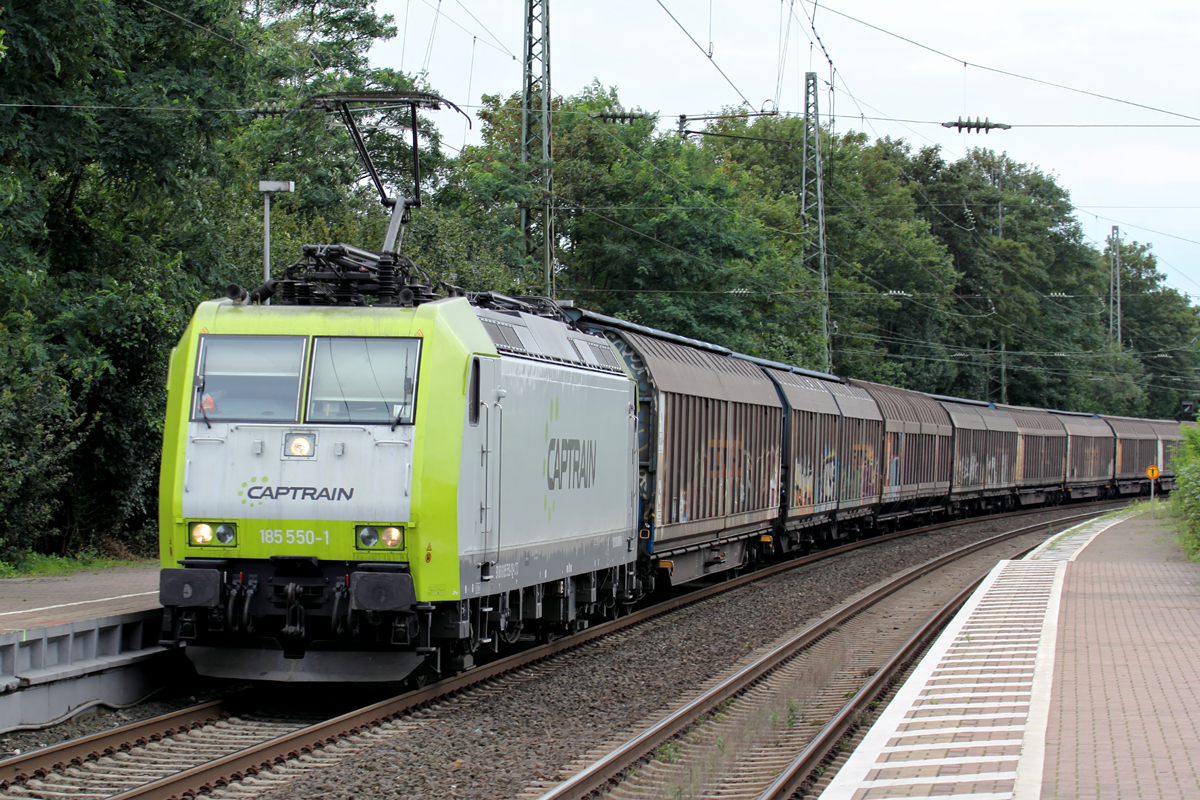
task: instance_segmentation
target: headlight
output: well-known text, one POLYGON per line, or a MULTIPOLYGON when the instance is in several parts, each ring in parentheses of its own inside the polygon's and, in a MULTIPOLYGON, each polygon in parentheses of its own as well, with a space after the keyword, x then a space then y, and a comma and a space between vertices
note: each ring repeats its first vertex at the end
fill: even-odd
POLYGON ((236 544, 236 525, 229 523, 218 523, 196 522, 190 525, 189 539, 192 545, 201 546, 231 546, 236 544))
POLYGON ((376 549, 403 550, 405 546, 405 529, 401 526, 385 526, 365 525, 356 527, 357 547, 361 549, 376 549))
POLYGON ((284 445, 284 455, 288 457, 305 458, 313 457, 315 454, 315 435, 307 433, 302 434, 296 433, 290 433, 285 436, 284 445))
POLYGON ((217 526, 215 530, 215 534, 217 541, 224 545, 228 545, 234 542, 236 535, 236 530, 233 525, 222 523, 217 526))
POLYGON ((199 545, 205 545, 211 543, 214 537, 214 533, 212 527, 206 523, 197 523, 192 526, 190 534, 192 543, 199 545))

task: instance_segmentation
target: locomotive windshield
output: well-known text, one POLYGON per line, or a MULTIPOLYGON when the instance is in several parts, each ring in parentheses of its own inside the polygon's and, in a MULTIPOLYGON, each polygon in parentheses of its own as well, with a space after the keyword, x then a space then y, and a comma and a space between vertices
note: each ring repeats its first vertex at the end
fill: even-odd
POLYGON ((209 421, 245 421, 298 422, 301 377, 305 348, 305 337, 265 336, 227 336, 205 335, 200 337, 200 350, 195 378, 192 420, 209 421))
POLYGON ((420 340, 412 338, 317 337, 314 341, 312 376, 307 421, 313 422, 412 424, 420 340))

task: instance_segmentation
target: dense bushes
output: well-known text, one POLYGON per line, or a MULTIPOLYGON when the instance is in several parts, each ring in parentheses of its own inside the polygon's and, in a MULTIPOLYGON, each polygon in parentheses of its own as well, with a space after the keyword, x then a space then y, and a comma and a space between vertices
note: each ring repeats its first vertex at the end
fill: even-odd
POLYGON ((1179 514, 1180 543, 1190 559, 1195 561, 1200 560, 1200 428, 1193 426, 1184 426, 1182 447, 1177 456, 1178 477, 1172 500, 1179 514))

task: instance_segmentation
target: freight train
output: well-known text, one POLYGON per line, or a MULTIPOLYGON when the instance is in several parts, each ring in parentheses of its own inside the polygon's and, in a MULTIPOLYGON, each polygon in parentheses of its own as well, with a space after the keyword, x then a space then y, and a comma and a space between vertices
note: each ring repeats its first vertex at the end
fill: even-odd
POLYGON ((932 395, 799 369, 535 297, 471 294, 434 283, 398 250, 405 218, 420 205, 416 108, 439 108, 446 100, 421 92, 365 92, 311 97, 305 107, 339 112, 392 220, 380 252, 343 245, 305 245, 303 258, 252 292, 231 285, 225 299, 201 303, 171 357, 160 484, 162 644, 184 650, 201 675, 267 681, 413 682, 471 668, 481 650, 496 652, 525 638, 561 636, 622 613, 657 587, 681 584, 905 524, 1078 499, 1147 493, 1146 467, 1157 465, 1159 490, 1172 489, 1180 423, 1016 407, 932 395), (356 126, 350 105, 374 102, 411 107, 415 197, 389 198, 356 126))
POLYGON ((284 279, 256 290, 254 303, 240 288, 199 307, 171 359, 161 490, 163 643, 182 646, 201 675, 281 681, 395 681, 469 669, 481 649, 496 651, 523 636, 561 636, 619 614, 650 591, 914 522, 1088 498, 1145 494, 1150 488, 1146 467, 1159 467, 1158 489, 1172 489, 1180 423, 1018 407, 939 396, 804 370, 538 298, 434 293, 404 257, 337 246, 311 246, 284 279))

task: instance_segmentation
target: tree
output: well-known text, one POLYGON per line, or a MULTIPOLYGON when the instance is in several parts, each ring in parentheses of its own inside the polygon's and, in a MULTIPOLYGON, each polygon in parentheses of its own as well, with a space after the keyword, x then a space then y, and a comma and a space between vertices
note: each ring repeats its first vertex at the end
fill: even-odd
MULTIPOLYGON (((1149 245, 1133 241, 1120 243, 1120 254, 1122 289, 1122 340, 1119 354, 1136 359, 1145 378, 1146 403, 1140 412, 1155 419, 1181 419, 1181 401, 1196 397, 1196 377, 1200 369, 1200 348, 1197 344, 1200 328, 1197 309, 1192 305, 1189 297, 1165 285, 1165 277, 1157 268, 1157 261, 1149 245)), ((1104 256, 1109 257, 1117 243, 1109 237, 1104 256)))
MULTIPOLYGON (((372 43, 395 33, 389 18, 375 13, 371 0, 265 1, 248 10, 234 0, 180 0, 168 12, 137 0, 48 0, 4 10, 6 56, 0 62, 0 82, 11 105, 0 110, 6 136, 0 139, 0 315, 12 340, 0 356, 6 379, 0 389, 0 459, 26 472, 0 485, 0 559, 26 546, 60 553, 95 545, 107 535, 152 544, 167 357, 198 301, 218 293, 230 279, 249 283, 257 273, 261 238, 255 182, 273 169, 295 171, 303 191, 281 203, 277 219, 283 247, 297 252, 299 242, 338 239, 360 242, 382 236, 385 214, 357 185, 359 169, 343 133, 326 128, 323 113, 295 113, 285 119, 257 119, 237 110, 275 101, 293 109, 312 94, 343 89, 412 88, 412 80, 390 71, 370 69, 365 57, 372 43)), ((406 131, 392 129, 399 116, 367 115, 366 126, 387 180, 406 186, 411 183, 406 131)), ((436 142, 422 154, 434 179, 439 162, 436 142)))

